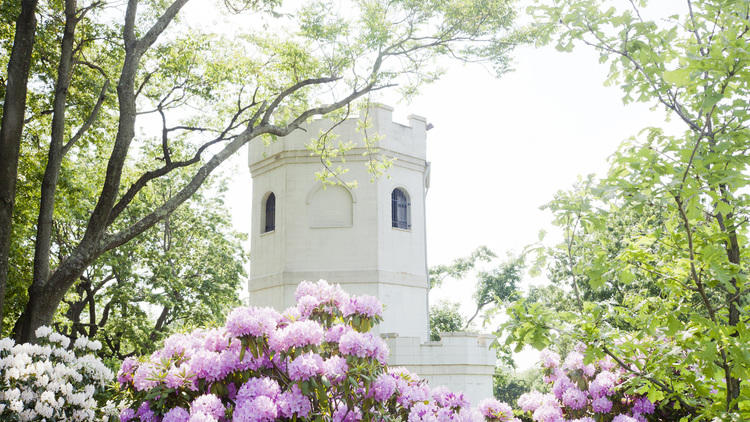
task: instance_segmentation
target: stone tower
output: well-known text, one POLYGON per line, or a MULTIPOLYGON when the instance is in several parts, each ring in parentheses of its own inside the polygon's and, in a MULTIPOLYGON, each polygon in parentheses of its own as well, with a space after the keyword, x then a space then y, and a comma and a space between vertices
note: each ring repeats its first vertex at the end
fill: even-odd
POLYGON ((249 162, 253 183, 250 296, 252 303, 284 308, 294 303, 294 292, 299 281, 324 279, 341 285, 351 293, 377 296, 385 304, 384 321, 380 325, 380 332, 427 339, 429 329, 427 301, 428 284, 425 244, 425 198, 429 165, 425 160, 425 118, 410 116, 410 127, 391 122, 391 108, 380 105, 371 108, 372 127, 367 130, 372 134, 377 133, 382 137, 378 145, 380 152, 397 158, 389 172, 390 178, 382 177, 370 182, 371 176, 367 171, 363 135, 355 130, 359 119, 350 118, 337 128, 339 142, 353 141, 357 146, 347 154, 346 165, 350 169, 345 178, 358 180, 358 186, 351 190, 338 186, 323 187, 314 174, 322 168, 319 158, 311 155, 306 146, 311 139, 330 126, 329 120, 315 120, 304 128, 267 146, 260 143, 251 144, 249 162), (392 227, 392 196, 395 189, 407 197, 406 226, 392 227), (266 227, 266 207, 271 193, 274 198, 275 227, 266 227))
POLYGON ((322 167, 320 159, 305 148, 311 139, 332 125, 328 120, 314 120, 303 128, 268 145, 252 142, 249 152, 249 165, 253 181, 250 288, 250 304, 275 307, 280 310, 295 304, 294 293, 300 281, 324 279, 339 284, 350 293, 376 295, 385 306, 383 322, 377 327, 391 349, 390 364, 406 366, 434 382, 466 392, 473 400, 491 395, 491 375, 494 371, 494 355, 487 347, 487 339, 476 334, 451 333, 441 342, 429 342, 428 295, 428 275, 426 258, 425 197, 429 184, 429 164, 426 160, 426 119, 411 115, 407 126, 392 121, 392 108, 374 104, 368 112, 371 123, 367 133, 378 136, 376 146, 379 152, 395 159, 386 176, 370 181, 363 134, 356 130, 360 118, 349 118, 336 127, 337 142, 353 142, 354 148, 346 154, 347 180, 356 179, 359 183, 355 189, 322 185, 314 176, 322 167))

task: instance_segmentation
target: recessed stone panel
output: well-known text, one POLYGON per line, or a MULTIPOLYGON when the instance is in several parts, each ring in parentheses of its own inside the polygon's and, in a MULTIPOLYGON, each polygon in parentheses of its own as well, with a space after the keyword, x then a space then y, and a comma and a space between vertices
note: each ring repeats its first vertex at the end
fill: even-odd
POLYGON ((347 189, 341 186, 330 186, 324 187, 320 186, 312 194, 307 202, 307 211, 309 228, 322 228, 351 227, 353 222, 353 205, 352 196, 347 189))

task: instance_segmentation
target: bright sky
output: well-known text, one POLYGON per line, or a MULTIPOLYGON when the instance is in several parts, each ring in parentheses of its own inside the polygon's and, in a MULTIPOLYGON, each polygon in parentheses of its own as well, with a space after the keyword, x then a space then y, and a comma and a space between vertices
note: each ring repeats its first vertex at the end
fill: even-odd
MULTIPOLYGON (((497 79, 491 71, 480 66, 454 63, 440 81, 428 87, 410 104, 389 103, 396 107, 395 118, 405 122, 405 116, 412 113, 424 116, 435 126, 428 134, 428 160, 432 162, 431 187, 427 197, 427 248, 429 266, 447 263, 458 257, 466 256, 479 245, 486 245, 502 258, 507 251, 520 251, 524 246, 537 241, 538 230, 551 228, 551 215, 538 208, 550 200, 556 191, 571 187, 579 175, 606 172, 608 158, 621 142, 648 125, 663 125, 663 112, 650 110, 645 104, 622 105, 619 88, 603 86, 607 67, 598 63, 598 55, 591 50, 579 49, 572 53, 560 53, 553 49, 527 47, 514 52, 515 71, 497 79)), ((233 182, 227 195, 237 229, 248 232, 250 223, 250 176, 246 164, 246 149, 235 159, 233 182)), ((463 313, 470 316, 472 289, 456 281, 448 281, 430 294, 431 304, 446 299, 462 302, 463 313)), ((522 369, 533 364, 536 353, 525 353, 517 358, 522 369)))

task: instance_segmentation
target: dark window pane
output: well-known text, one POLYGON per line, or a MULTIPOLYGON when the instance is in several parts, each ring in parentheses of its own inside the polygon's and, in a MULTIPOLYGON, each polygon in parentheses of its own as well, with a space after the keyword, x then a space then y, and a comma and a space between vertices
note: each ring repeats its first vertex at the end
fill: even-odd
POLYGON ((392 227, 404 229, 410 229, 409 220, 409 203, 405 194, 401 189, 397 188, 392 191, 392 227))
POLYGON ((271 193, 266 200, 265 207, 265 223, 264 232, 267 232, 275 230, 275 194, 271 193))

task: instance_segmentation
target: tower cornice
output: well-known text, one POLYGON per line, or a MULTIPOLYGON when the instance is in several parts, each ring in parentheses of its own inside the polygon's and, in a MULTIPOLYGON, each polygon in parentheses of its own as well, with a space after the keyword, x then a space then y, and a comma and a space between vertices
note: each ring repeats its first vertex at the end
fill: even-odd
MULTIPOLYGON (((276 168, 290 164, 311 164, 320 163, 320 158, 313 155, 307 150, 290 150, 278 152, 263 159, 255 162, 249 166, 251 176, 254 177, 263 174, 276 168)), ((377 152, 373 154, 375 159, 387 158, 388 159, 393 159, 392 166, 423 172, 427 166, 426 160, 390 150, 380 148, 377 152)), ((361 163, 370 161, 372 159, 367 156, 368 150, 365 148, 353 148, 344 154, 344 165, 347 163, 361 163)))

